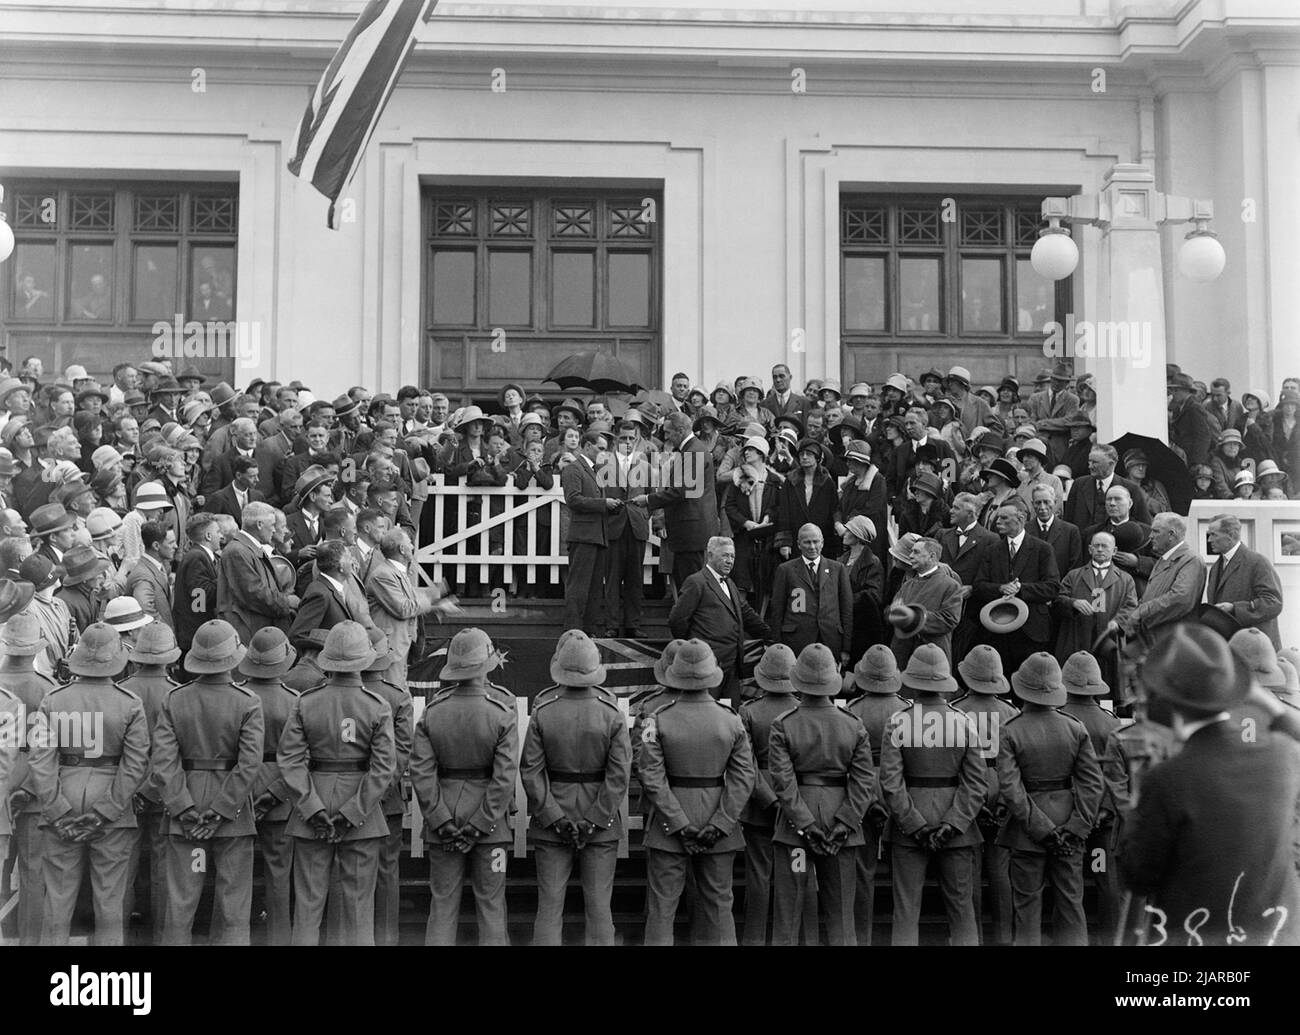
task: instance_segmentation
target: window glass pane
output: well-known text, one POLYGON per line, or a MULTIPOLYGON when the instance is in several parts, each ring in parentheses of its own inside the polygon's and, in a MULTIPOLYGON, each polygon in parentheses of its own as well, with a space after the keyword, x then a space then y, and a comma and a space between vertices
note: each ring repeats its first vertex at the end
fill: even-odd
POLYGON ((627 253, 613 252, 608 255, 609 299, 608 322, 610 326, 628 326, 647 327, 650 322, 651 281, 650 255, 644 253, 627 253))
POLYGON ((138 320, 173 319, 177 312, 176 301, 177 250, 175 245, 136 246, 132 291, 132 318, 138 320))
POLYGON ((936 258, 900 258, 899 263, 901 306, 899 329, 903 331, 940 331, 940 260, 936 258))
POLYGON ((531 253, 515 251, 492 251, 489 255, 489 321, 495 325, 531 325, 531 253))
POLYGON ((961 264, 962 316, 962 332, 1003 332, 1003 264, 999 258, 963 258, 961 264))
POLYGON ((434 324, 466 325, 475 323, 475 254, 469 251, 435 251, 433 255, 433 291, 432 306, 434 324))
POLYGON ((1016 263, 1017 333, 1041 333, 1046 324, 1055 320, 1055 284, 1035 272, 1029 258, 1019 258, 1016 263))
POLYGON ((55 244, 19 242, 16 247, 13 261, 15 296, 11 311, 15 320, 54 320, 55 244))
POLYGON ((234 309, 234 248, 227 246, 202 246, 191 249, 190 292, 189 318, 200 321, 233 319, 234 309))
POLYGON ((552 252, 551 321, 552 325, 577 326, 592 326, 594 322, 594 254, 590 252, 552 252))
POLYGON ((845 289, 845 305, 844 324, 846 328, 855 330, 886 331, 885 288, 885 262, 884 257, 846 256, 844 263, 845 289))
POLYGON ((113 263, 113 247, 110 243, 89 245, 76 245, 71 248, 71 278, 68 317, 75 320, 90 320, 108 322, 112 321, 113 263))

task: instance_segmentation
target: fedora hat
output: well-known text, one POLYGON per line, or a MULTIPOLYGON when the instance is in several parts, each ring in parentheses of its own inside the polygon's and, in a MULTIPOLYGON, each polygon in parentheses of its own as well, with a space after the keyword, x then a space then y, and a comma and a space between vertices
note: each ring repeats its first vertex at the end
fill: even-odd
POLYGON ((297 659, 297 651, 289 642, 285 631, 273 626, 264 626, 255 633, 250 640, 247 651, 239 666, 239 671, 247 677, 259 679, 277 679, 289 671, 297 659))
POLYGON ((721 684, 724 675, 710 646, 701 639, 688 639, 681 644, 672 662, 664 672, 664 686, 685 691, 711 689, 721 684))
POLYGON ((65 507, 73 501, 82 496, 93 492, 92 486, 80 476, 69 479, 57 487, 51 494, 51 500, 65 507))
POLYGON ((485 675, 499 667, 503 660, 487 633, 480 629, 472 627, 460 630, 451 641, 440 677, 441 682, 457 681, 485 675))
POLYGON ((800 653, 790 675, 790 681, 795 690, 801 693, 816 696, 834 696, 842 690, 843 682, 835 656, 826 644, 814 643, 805 647, 800 653))
POLYGON ((1049 373, 1049 380, 1069 381, 1073 380, 1074 376, 1073 370, 1071 365, 1063 362, 1057 362, 1049 373))
POLYGON ((233 401, 239 395, 227 382, 221 381, 214 385, 209 393, 210 398, 215 405, 219 407, 227 404, 233 401))
POLYGON ((125 392, 123 396, 123 403, 129 409, 138 406, 148 406, 148 400, 144 393, 138 389, 132 389, 125 392))
POLYGON ((796 691, 789 677, 796 664, 795 655, 789 646, 781 643, 776 643, 767 647, 753 673, 755 682, 764 692, 772 694, 790 694, 796 691))
POLYGON ((188 672, 196 674, 209 674, 226 672, 235 669, 244 658, 247 648, 242 645, 234 627, 224 620, 215 619, 203 623, 195 632, 192 644, 184 659, 184 667, 188 672))
POLYGON ((110 538, 122 525, 122 518, 109 507, 98 507, 91 511, 86 520, 86 528, 93 542, 110 538))
POLYGON ((392 647, 388 637, 382 630, 372 625, 366 629, 374 656, 363 672, 377 675, 385 672, 399 660, 396 649, 392 647))
POLYGON ((327 633, 324 645, 316 660, 316 665, 324 672, 361 672, 369 668, 374 661, 376 654, 366 629, 357 622, 345 620, 333 626, 327 633))
POLYGON ((1251 675, 1247 667, 1220 635, 1199 625, 1183 622, 1165 632, 1152 647, 1142 667, 1141 677, 1148 693, 1174 704, 1209 711, 1229 709, 1241 703, 1247 696, 1251 683, 1251 675))
POLYGON ((887 620, 894 628, 898 636, 905 638, 911 637, 920 632, 928 617, 927 609, 921 605, 892 604, 886 614, 887 620))
POLYGON ((1194 380, 1187 374, 1179 372, 1167 377, 1167 391, 1181 390, 1189 392, 1195 392, 1195 387, 1194 380))
POLYGON ((1011 676, 1011 684, 1017 696, 1028 702, 1057 707, 1066 703, 1067 695, 1063 684, 1060 665, 1052 655, 1046 652, 1036 652, 1028 657, 1011 676))
POLYGON ((18 570, 18 575, 21 580, 32 584, 36 593, 47 588, 64 577, 67 571, 61 566, 56 564, 46 556, 42 554, 30 554, 21 564, 18 570))
POLYGON ((81 636, 67 663, 69 670, 75 675, 91 677, 114 677, 123 671, 129 661, 127 648, 114 628, 102 622, 90 624, 81 636))
POLYGON ((102 622, 120 633, 127 632, 144 627, 154 621, 152 616, 145 614, 140 604, 133 596, 123 595, 111 599, 106 606, 102 622))
POLYGON ((25 610, 35 595, 35 588, 31 583, 24 580, 13 580, 3 577, 0 581, 0 622, 6 621, 13 616, 25 610))
POLYGON ((45 650, 48 644, 41 631, 39 619, 33 614, 16 613, 6 621, 0 633, 0 646, 6 656, 34 656, 45 650))
POLYGON ((344 394, 334 399, 331 404, 333 410, 336 417, 347 415, 351 413, 358 408, 358 402, 347 394, 344 394))
POLYGON ((169 394, 173 395, 182 393, 183 390, 175 378, 168 376, 163 376, 152 390, 151 395, 155 396, 169 394))
POLYGON ((1018 597, 1001 597, 987 603, 980 611, 979 618, 981 625, 992 633, 1007 634, 1015 632, 1021 628, 1027 620, 1029 612, 1027 604, 1018 597))
POLYGON ((606 681, 606 668, 601 662, 599 649, 591 638, 579 630, 571 630, 572 635, 559 641, 550 662, 550 676, 558 686, 583 687, 599 685, 606 681))
POLYGON ((557 417, 560 412, 567 411, 571 413, 577 420, 580 424, 586 422, 586 414, 585 409, 579 401, 571 397, 565 399, 552 411, 553 417, 557 417))
POLYGON ((32 537, 44 537, 73 527, 75 523, 75 517, 60 503, 47 503, 33 510, 29 517, 32 537))
POLYGON ((994 476, 1002 478, 1009 486, 1016 487, 1020 482, 1019 475, 1012 463, 1003 457, 999 457, 993 461, 981 476, 984 480, 994 476))
POLYGON ((128 659, 135 663, 147 665, 166 665, 175 662, 181 654, 172 628, 163 622, 154 622, 143 629, 128 652, 128 659))
POLYGON ((910 563, 910 556, 912 548, 918 540, 922 537, 916 533, 909 532, 902 535, 889 549, 889 554, 897 560, 910 563))
POLYGON ((1285 676, 1278 663, 1278 656, 1268 636, 1258 627, 1238 628, 1228 640, 1230 650, 1260 686, 1268 688, 1279 688, 1285 686, 1285 676))
POLYGON ((171 508, 173 505, 165 490, 164 486, 159 482, 144 482, 136 488, 134 505, 136 509, 144 511, 171 508))
POLYGON ((1005 676, 1001 657, 993 647, 981 643, 972 648, 957 666, 958 671, 969 690, 974 693, 997 695, 1009 693, 1010 686, 1005 676))
POLYGON ((941 648, 935 644, 921 644, 913 652, 901 676, 902 685, 914 690, 948 694, 955 693, 959 689, 957 681, 952 677, 948 657, 941 648))
POLYGON ((665 674, 685 640, 679 639, 673 639, 663 649, 660 656, 653 664, 653 671, 656 682, 660 685, 666 685, 664 681, 665 674))
POLYGON ((896 693, 903 684, 896 657, 890 648, 882 644, 875 644, 866 650, 851 673, 844 677, 844 689, 849 692, 854 686, 868 694, 888 695, 896 693))
POLYGON ((1062 682, 1067 693, 1086 696, 1101 696, 1107 694, 1110 688, 1103 679, 1098 661, 1090 652, 1080 650, 1069 656, 1062 668, 1062 682))
POLYGON ((65 574, 62 580, 65 586, 73 586, 87 582, 102 572, 108 570, 111 566, 109 561, 97 553, 89 546, 78 545, 64 553, 63 562, 65 574))
POLYGON ((300 504, 310 495, 323 485, 332 484, 338 480, 322 466, 314 464, 306 469, 295 482, 293 493, 295 502, 300 504))
POLYGON ((1215 631, 1226 640, 1231 640, 1243 628, 1234 616, 1209 603, 1203 603, 1198 606, 1197 620, 1203 625, 1215 631))
POLYGON ((196 381, 198 386, 205 383, 208 378, 192 364, 181 373, 177 376, 177 380, 182 382, 188 380, 196 381))

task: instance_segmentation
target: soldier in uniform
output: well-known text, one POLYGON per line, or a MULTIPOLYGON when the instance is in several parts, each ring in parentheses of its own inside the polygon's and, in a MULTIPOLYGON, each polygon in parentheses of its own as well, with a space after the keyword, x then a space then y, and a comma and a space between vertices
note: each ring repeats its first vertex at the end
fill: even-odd
POLYGON ((95 915, 95 945, 122 945, 124 940, 124 904, 130 858, 137 836, 137 819, 131 801, 146 777, 149 761, 149 733, 141 699, 112 682, 127 665, 127 650, 116 631, 101 622, 88 627, 68 661, 73 681, 48 693, 40 706, 37 725, 29 734, 31 767, 47 833, 42 848, 45 891, 42 944, 67 945, 73 912, 85 869, 89 863, 95 915))
POLYGON ((264 722, 258 696, 234 682, 233 671, 246 655, 234 626, 218 618, 199 626, 182 665, 196 679, 173 690, 163 703, 154 732, 151 781, 171 818, 167 854, 167 908, 163 944, 190 945, 193 922, 209 869, 216 868, 211 941, 229 945, 249 945, 255 822, 251 793, 263 761, 264 722))
POLYGON ((648 909, 644 944, 669 946, 673 941, 673 922, 689 869, 696 877, 701 928, 699 940, 728 945, 736 944, 732 912, 734 855, 744 844, 737 820, 756 782, 752 751, 739 716, 707 693, 722 682, 723 673, 707 643, 693 638, 683 643, 662 678, 666 687, 681 691, 680 696, 649 715, 641 729, 638 750, 639 779, 651 805, 646 828, 648 909))
POLYGON ((902 683, 895 653, 883 643, 868 648, 851 673, 844 677, 844 692, 853 696, 846 705, 847 710, 862 722, 867 732, 872 755, 873 769, 876 773, 876 786, 863 827, 864 844, 856 852, 856 886, 854 902, 856 945, 871 945, 874 916, 875 878, 882 849, 881 836, 888 822, 889 813, 880 793, 878 771, 884 734, 889 717, 909 706, 909 701, 899 695, 902 683))
POLYGON ((1057 710, 1067 699, 1058 662, 1046 651, 1032 654, 1011 677, 1012 688, 1025 704, 1023 711, 1001 728, 997 766, 1000 790, 1009 810, 997 842, 1011 850, 1010 875, 1013 897, 1013 934, 1015 945, 1041 945, 1042 890, 1049 879, 1054 889, 1054 944, 1087 945, 1086 921, 1082 905, 1082 847, 1094 827, 1105 784, 1086 728, 1076 719, 1057 710))
POLYGON ((586 917, 585 944, 612 945, 614 940, 611 900, 619 839, 623 836, 620 806, 627 792, 631 769, 631 749, 627 724, 614 696, 601 687, 606 675, 596 644, 580 630, 571 630, 559 641, 549 670, 560 691, 536 703, 524 742, 520 771, 531 814, 539 899, 534 929, 534 945, 560 945, 565 891, 575 860, 580 872, 586 917))
MULTIPOLYGON (((128 885, 126 914, 131 918, 142 904, 147 902, 154 943, 159 943, 163 933, 167 900, 166 870, 167 866, 168 835, 164 825, 165 814, 159 793, 148 777, 133 801, 140 833, 131 863, 131 874, 128 885)), ((156 620, 143 627, 129 646, 128 658, 135 670, 130 677, 120 681, 120 685, 140 697, 144 707, 152 744, 158 717, 164 700, 179 684, 167 675, 167 666, 179 660, 180 654, 172 627, 156 620)))
MULTIPOLYGON (((25 746, 25 719, 23 705, 17 696, 0 686, 0 789, 7 797, 11 777, 18 759, 20 746, 25 746)), ((9 855, 13 829, 8 806, 4 801, 0 801, 0 872, 2 872, 9 855)), ((0 937, 0 945, 4 944, 4 939, 0 937)))
POLYGON ((916 693, 911 707, 891 717, 882 745, 879 781, 892 817, 884 838, 890 842, 894 908, 891 944, 916 946, 923 886, 930 855, 937 856, 940 889, 948 919, 950 944, 972 946, 979 944, 978 921, 974 906, 974 884, 978 877, 976 848, 983 840, 975 820, 987 788, 976 722, 943 699, 959 690, 944 652, 937 644, 922 644, 914 650, 901 677, 903 685, 916 693))
POLYGON ((314 689, 324 684, 326 680, 326 676, 317 663, 318 656, 323 647, 329 630, 320 628, 307 631, 291 644, 297 650, 297 660, 285 675, 282 681, 286 687, 300 694, 310 689, 314 689))
POLYGON ((331 871, 336 864, 341 871, 341 934, 349 944, 373 946, 375 892, 381 844, 389 829, 379 804, 398 771, 392 711, 384 700, 364 687, 361 673, 373 663, 375 654, 364 626, 345 620, 330 629, 316 663, 327 678, 323 683, 302 693, 294 702, 277 747, 277 765, 295 803, 285 832, 295 839, 293 870, 295 896, 292 941, 295 946, 316 946, 331 887, 331 871))
MULTIPOLYGON (((1010 694, 1010 685, 1004 674, 1001 657, 994 648, 986 644, 973 646, 956 668, 968 693, 952 702, 955 708, 975 718, 979 730, 987 787, 976 821, 983 837, 981 856, 982 877, 988 880, 992 918, 992 945, 1010 945, 1012 938, 1012 897, 1009 873, 1010 850, 996 842, 1005 807, 1001 800, 996 764, 1000 730, 1005 723, 1019 714, 1019 709, 998 696, 1010 694)), ((983 914, 982 879, 974 881, 974 901, 977 923, 983 914)))
POLYGON ((774 851, 774 945, 796 945, 810 862, 816 870, 819 898, 827 929, 827 939, 832 946, 855 945, 854 899, 857 850, 865 844, 861 826, 876 789, 869 740, 865 727, 856 717, 834 705, 833 699, 844 686, 835 657, 827 645, 816 643, 802 649, 789 681, 802 697, 800 703, 772 721, 769 744, 772 785, 782 806, 772 840, 782 848, 774 851))
POLYGON ((426 933, 426 945, 454 945, 467 868, 475 897, 479 945, 507 945, 505 881, 511 834, 507 820, 514 795, 518 764, 518 729, 515 709, 486 678, 500 664, 502 658, 482 629, 462 629, 451 641, 440 679, 458 684, 430 699, 415 730, 410 766, 411 779, 423 813, 430 871, 431 904, 426 933))
POLYGON ((277 758, 277 748, 282 732, 299 694, 280 681, 295 663, 296 653, 282 630, 273 626, 265 626, 254 633, 239 667, 239 673, 246 677, 243 688, 257 696, 262 708, 264 729, 262 763, 252 789, 254 813, 263 872, 268 946, 290 945, 294 840, 286 831, 292 805, 292 795, 279 769, 277 758))
POLYGON ((57 684, 47 676, 34 670, 33 661, 47 647, 37 620, 33 615, 12 612, 16 604, 20 611, 31 598, 32 585, 3 579, 0 583, 0 620, 7 619, 0 634, 0 648, 5 656, 0 661, 0 684, 16 696, 22 704, 23 717, 18 755, 9 776, 6 788, 13 829, 11 851, 18 880, 17 928, 20 945, 37 945, 40 940, 44 898, 44 879, 42 869, 43 844, 46 836, 40 827, 40 800, 29 764, 31 747, 29 737, 33 727, 30 719, 38 714, 42 700, 57 684))

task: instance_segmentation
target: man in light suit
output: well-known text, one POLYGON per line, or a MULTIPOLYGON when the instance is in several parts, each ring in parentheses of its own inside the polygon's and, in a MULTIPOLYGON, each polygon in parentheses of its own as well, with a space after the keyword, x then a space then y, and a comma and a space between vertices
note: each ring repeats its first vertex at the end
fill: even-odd
POLYGON ((1276 571, 1263 556, 1241 543, 1241 521, 1233 515, 1221 514, 1214 518, 1208 530, 1210 546, 1219 557, 1209 570, 1206 602, 1228 614, 1241 627, 1258 627, 1268 636, 1275 649, 1281 648, 1277 618, 1282 608, 1282 591, 1276 571))
POLYGON ((730 576, 735 560, 735 549, 731 538, 716 536, 710 539, 706 549, 707 565, 686 580, 669 614, 669 627, 675 639, 701 639, 710 646, 725 676, 715 696, 729 699, 736 706, 740 689, 740 666, 746 634, 767 641, 772 640, 772 631, 751 606, 730 576))
POLYGON ((384 535, 374 553, 380 554, 371 565, 365 588, 372 618, 377 628, 386 634, 395 659, 393 665, 385 671, 383 678, 401 687, 406 687, 408 655, 416 636, 418 616, 426 611, 412 585, 410 574, 411 546, 409 536, 402 530, 394 529, 384 535))
POLYGON ((1065 502, 1063 516, 1065 520, 1081 529, 1087 529, 1106 520, 1105 500, 1107 491, 1115 484, 1128 488, 1132 499, 1130 519, 1148 525, 1151 519, 1145 494, 1139 485, 1114 473, 1118 458, 1118 452, 1108 444, 1101 443, 1093 446, 1088 456, 1088 476, 1076 478, 1065 502))
POLYGON ((244 510, 241 529, 222 550, 218 571, 218 615, 235 627, 245 645, 257 629, 270 624, 286 630, 300 602, 298 595, 280 591, 270 559, 270 545, 275 526, 275 511, 266 503, 250 503, 244 510))
POLYGON ((1058 363, 1051 373, 1049 387, 1032 394, 1027 403, 1031 418, 1034 422, 1050 418, 1066 418, 1080 409, 1080 401, 1077 395, 1068 388, 1073 376, 1068 366, 1058 363))
POLYGON ((792 375, 789 367, 784 364, 777 364, 771 370, 773 387, 767 394, 761 405, 773 414, 774 419, 784 416, 795 416, 803 423, 810 401, 804 396, 794 391, 791 386, 792 375))
POLYGON ((809 643, 824 642, 844 665, 849 661, 849 635, 853 622, 852 591, 847 569, 843 564, 822 558, 823 535, 819 527, 810 523, 799 529, 798 542, 801 556, 785 562, 776 569, 772 598, 772 625, 780 639, 798 655, 809 643))
POLYGON ((315 556, 316 574, 303 597, 289 633, 291 642, 297 642, 307 631, 318 628, 331 629, 340 622, 358 620, 349 601, 346 586, 352 575, 353 555, 342 540, 325 540, 318 545, 315 556))
POLYGON ((171 566, 176 552, 177 542, 176 532, 171 528, 156 524, 146 524, 141 531, 144 553, 127 578, 127 592, 139 602, 144 613, 170 626, 174 624, 171 582, 171 566))
POLYGON ((581 437, 578 458, 561 471, 561 485, 564 491, 565 503, 571 514, 567 538, 569 562, 565 582, 565 629, 578 628, 595 637, 601 634, 600 618, 604 603, 605 553, 608 545, 607 516, 625 505, 620 500, 606 497, 597 478, 595 465, 598 455, 608 450, 608 438, 602 431, 587 431, 581 437))
POLYGON ((1147 550, 1156 558, 1150 579, 1137 607, 1125 620, 1112 622, 1129 637, 1141 633, 1154 639, 1160 631, 1194 615, 1201 600, 1206 584, 1205 567, 1196 551, 1192 550, 1185 541, 1186 524, 1182 516, 1163 512, 1155 517, 1147 550))

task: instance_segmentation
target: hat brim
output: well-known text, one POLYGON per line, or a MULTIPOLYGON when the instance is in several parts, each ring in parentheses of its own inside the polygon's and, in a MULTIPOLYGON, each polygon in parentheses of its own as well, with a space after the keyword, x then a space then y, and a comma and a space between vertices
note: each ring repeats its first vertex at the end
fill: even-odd
POLYGON ((980 611, 979 618, 981 625, 988 631, 999 634, 1009 634, 1017 631, 1026 623, 1029 612, 1027 604, 1021 599, 1014 597, 1001 597, 986 604, 980 611), (1016 614, 1008 620, 1000 621, 993 613, 1008 607, 1014 608, 1016 614))
POLYGON ((338 481, 336 477, 329 475, 323 475, 315 479, 301 490, 294 495, 295 502, 299 504, 324 484, 332 484, 338 481))
POLYGON ((126 623, 117 622, 110 619, 105 619, 105 624, 107 624, 119 633, 131 631, 144 627, 154 621, 153 617, 148 615, 143 614, 138 617, 126 623))
POLYGON ((1067 693, 1063 686, 1049 689, 1026 687, 1017 670, 1010 678, 1011 685, 1016 695, 1027 702, 1056 707, 1063 705, 1067 702, 1067 693))
POLYGON ((1074 684, 1063 680, 1063 684, 1067 694, 1082 696, 1104 696, 1110 692, 1109 686, 1104 682, 1084 684, 1074 684))
POLYGON ((938 680, 923 680, 913 676, 909 678, 909 674, 905 671, 900 675, 902 686, 920 691, 949 694, 957 692, 959 688, 957 681, 950 675, 938 680))
POLYGON ((212 674, 230 671, 238 669, 247 652, 247 647, 241 644, 237 648, 224 658, 209 660, 195 658, 193 649, 185 655, 184 666, 186 671, 195 674, 212 674))
POLYGON ((119 641, 113 660, 106 661, 87 661, 83 659, 79 660, 75 649, 67 664, 68 668, 71 674, 92 677, 111 677, 121 672, 129 662, 127 647, 119 641))
POLYGON ((836 696, 843 688, 843 678, 838 672, 819 682, 809 682, 792 675, 790 682, 796 692, 816 696, 836 696))
POLYGON ((239 672, 251 678, 277 678, 287 673, 297 661, 297 650, 290 644, 287 649, 287 656, 283 661, 271 664, 263 664, 251 659, 247 653, 239 666, 239 672))
POLYGON ((903 684, 901 673, 896 673, 884 679, 877 679, 850 674, 846 678, 846 682, 868 694, 885 695, 896 694, 903 684))
POLYGON ((369 673, 380 674, 388 671, 392 666, 398 662, 399 658, 396 650, 390 647, 383 655, 377 655, 367 667, 363 669, 363 673, 369 673))
POLYGON ((761 672, 756 668, 753 674, 755 684, 767 693, 784 694, 791 694, 795 692, 794 686, 789 678, 778 678, 767 675, 761 672))
POLYGON ((317 657, 315 663, 322 672, 362 672, 371 668, 376 658, 375 652, 369 650, 366 655, 359 658, 335 659, 327 658, 323 652, 317 657))
POLYGON ((30 534, 34 537, 44 537, 50 535, 72 528, 75 524, 75 518, 71 513, 67 513, 52 525, 39 529, 33 528, 30 534))
POLYGON ((701 676, 686 677, 682 676, 674 677, 670 669, 664 673, 663 685, 671 689, 675 689, 684 691, 715 688, 722 683, 724 675, 721 668, 715 666, 712 670, 701 676))
POLYGON ((35 594, 35 588, 32 584, 25 581, 18 580, 13 583, 16 587, 17 596, 10 606, 0 610, 0 622, 7 622, 9 618, 25 610, 31 602, 35 594))
POLYGON ((76 575, 66 574, 62 580, 63 586, 71 586, 83 584, 103 572, 107 571, 112 566, 106 559, 99 557, 89 571, 76 575))
POLYGON ((486 661, 471 665, 460 665, 449 662, 440 671, 439 678, 441 682, 458 681, 481 676, 485 676, 496 669, 500 663, 498 659, 494 657, 486 661))
POLYGON ((607 680, 607 672, 605 667, 602 663, 592 672, 582 672, 568 669, 556 661, 552 660, 549 667, 550 675, 555 684, 560 686, 581 687, 600 685, 607 680))
POLYGON ((969 676, 965 658, 957 666, 957 670, 968 690, 975 693, 996 695, 1010 693, 1010 684, 1004 674, 993 680, 983 680, 969 676))
POLYGON ((919 633, 924 626, 928 618, 928 611, 921 605, 910 605, 913 609, 912 614, 905 620, 896 621, 887 615, 889 623, 900 637, 909 638, 919 633))
POLYGON ((12 644, 0 639, 0 648, 6 656, 28 657, 38 655, 49 647, 47 642, 41 634, 34 643, 26 644, 12 644))
POLYGON ((173 663, 180 658, 181 652, 179 648, 175 648, 161 653, 147 652, 142 652, 138 650, 129 650, 128 655, 128 660, 134 663, 148 665, 163 665, 173 663))

